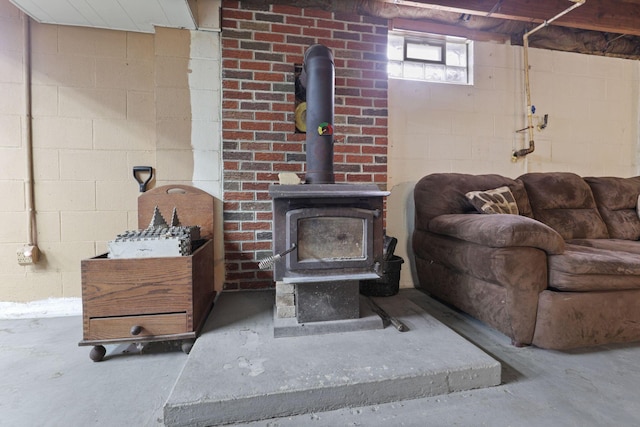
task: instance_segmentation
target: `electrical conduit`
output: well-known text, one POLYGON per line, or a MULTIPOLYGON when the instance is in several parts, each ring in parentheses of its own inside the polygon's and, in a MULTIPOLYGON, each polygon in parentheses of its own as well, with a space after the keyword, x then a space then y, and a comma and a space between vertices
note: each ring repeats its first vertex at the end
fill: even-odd
POLYGON ((37 262, 38 258, 37 237, 37 228, 35 210, 34 183, 33 145, 32 130, 32 104, 31 81, 31 43, 30 20, 29 16, 23 12, 23 55, 24 65, 23 69, 24 91, 24 109, 23 140, 25 147, 27 169, 26 174, 26 205, 28 218, 27 229, 27 244, 23 249, 24 256, 33 262, 37 262))

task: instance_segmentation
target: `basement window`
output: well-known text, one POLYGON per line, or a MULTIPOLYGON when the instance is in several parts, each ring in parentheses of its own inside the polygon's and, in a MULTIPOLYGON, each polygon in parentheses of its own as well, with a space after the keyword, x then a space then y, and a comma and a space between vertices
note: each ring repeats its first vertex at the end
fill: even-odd
POLYGON ((473 84, 472 61, 472 41, 461 37, 445 36, 422 34, 418 36, 413 34, 388 33, 388 76, 392 78, 467 85, 473 84))

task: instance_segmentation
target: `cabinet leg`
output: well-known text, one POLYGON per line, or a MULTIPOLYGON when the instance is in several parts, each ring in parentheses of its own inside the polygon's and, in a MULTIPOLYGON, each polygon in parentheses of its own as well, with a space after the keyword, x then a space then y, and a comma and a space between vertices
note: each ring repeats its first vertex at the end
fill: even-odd
POLYGON ((90 359, 95 362, 99 362, 102 361, 106 353, 106 349, 103 345, 98 345, 93 347, 90 353, 90 359))
POLYGON ((184 342, 183 340, 181 347, 182 351, 186 354, 189 354, 193 346, 195 341, 193 340, 185 340, 184 342))

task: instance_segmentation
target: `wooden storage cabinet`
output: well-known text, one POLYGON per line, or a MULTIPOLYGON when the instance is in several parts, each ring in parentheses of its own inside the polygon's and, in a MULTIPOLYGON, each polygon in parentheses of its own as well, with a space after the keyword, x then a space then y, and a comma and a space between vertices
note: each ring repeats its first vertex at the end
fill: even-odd
MULTIPOLYGON (((102 360, 106 351, 103 344, 130 342, 141 343, 155 341, 181 340, 183 351, 189 352, 211 309, 216 293, 214 289, 213 241, 206 238, 191 256, 153 258, 109 259, 106 254, 81 261, 83 316, 83 339, 78 345, 94 345, 90 355, 93 361, 102 360)), ((181 221, 188 225, 199 225, 196 217, 193 222, 181 221)), ((140 217, 139 226, 144 229, 145 224, 140 217)), ((165 190, 161 187, 150 191, 165 190)), ((211 233, 204 233, 205 238, 211 233)))

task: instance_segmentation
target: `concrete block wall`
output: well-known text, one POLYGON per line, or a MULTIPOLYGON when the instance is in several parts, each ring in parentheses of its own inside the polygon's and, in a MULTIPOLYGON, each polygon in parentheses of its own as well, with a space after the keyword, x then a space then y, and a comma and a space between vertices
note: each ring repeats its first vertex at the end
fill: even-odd
POLYGON ((157 28, 156 34, 147 34, 31 23, 34 173, 38 239, 43 258, 36 265, 22 266, 17 264, 16 249, 27 241, 27 215, 25 206, 26 152, 22 139, 24 98, 22 14, 7 0, 0 0, 0 98, 0 228, 0 301, 26 301, 54 297, 80 297, 80 260, 105 252, 107 242, 124 230, 137 227, 137 209, 138 185, 132 177, 132 166, 147 165, 155 168, 155 178, 149 187, 171 184, 195 185, 221 199, 220 100, 220 54, 219 33, 157 28))
MULTIPOLYGON (((413 186, 423 176, 433 172, 496 173, 514 178, 526 172, 569 171, 584 176, 632 176, 640 174, 638 150, 640 139, 638 116, 640 99, 639 83, 640 67, 638 61, 535 49, 529 51, 531 70, 531 98, 539 116, 550 114, 547 128, 534 134, 535 151, 524 160, 512 161, 511 152, 527 146, 523 133, 514 132, 526 126, 522 48, 506 44, 475 42, 474 86, 462 86, 389 79, 389 156, 388 183, 391 194, 388 199, 387 231, 399 239, 396 253, 410 261, 411 231, 413 227, 413 186)), ((412 287, 414 280, 408 262, 402 270, 401 286, 412 287)))
POLYGON ((272 228, 271 200, 268 193, 268 185, 278 182, 278 172, 294 172, 304 179, 305 157, 305 134, 295 133, 294 116, 295 103, 294 86, 294 66, 302 63, 305 50, 312 44, 320 43, 329 47, 334 54, 336 69, 334 156, 336 182, 359 182, 376 183, 382 189, 386 189, 387 173, 387 127, 386 20, 286 6, 271 5, 257 10, 248 8, 239 1, 223 1, 222 21, 223 95, 224 223, 226 267, 225 288, 231 289, 273 286, 271 271, 258 270, 257 260, 271 254, 272 228))
POLYGON ((637 61, 530 48, 531 82, 531 99, 538 117, 549 114, 548 128, 534 133, 536 148, 525 160, 511 161, 512 150, 526 147, 525 134, 514 132, 526 126, 522 56, 522 48, 505 44, 475 42, 475 81, 473 86, 447 85, 391 79, 389 93, 390 113, 389 184, 394 185, 428 172, 499 173, 514 177, 526 172, 561 170, 580 174, 629 176, 637 173, 639 65, 637 61))
MULTIPOLYGON (((0 222, 5 233, 0 234, 0 299, 16 301, 79 295, 79 259, 95 255, 97 242, 107 240, 108 230, 128 227, 128 210, 136 210, 126 197, 113 197, 102 191, 109 180, 126 181, 127 155, 122 151, 94 151, 94 136, 100 120, 126 122, 127 86, 112 87, 108 81, 111 74, 98 72, 98 68, 115 72, 117 61, 126 59, 126 34, 103 31, 90 39, 82 29, 32 24, 31 31, 32 44, 33 146, 35 193, 39 244, 42 253, 40 263, 30 266, 17 265, 16 249, 28 241, 27 230, 26 194, 27 162, 23 134, 26 121, 23 113, 24 93, 23 16, 9 2, 3 1, 0 6, 1 58, 0 83, 6 107, 0 111, 3 121, 10 123, 11 133, 3 135, 0 145, 0 197, 11 202, 2 204, 0 222), (95 57, 98 51, 105 52, 99 58, 95 57), (97 211, 98 206, 109 208, 97 211)), ((132 77, 133 84, 145 80, 136 75, 132 77)))

